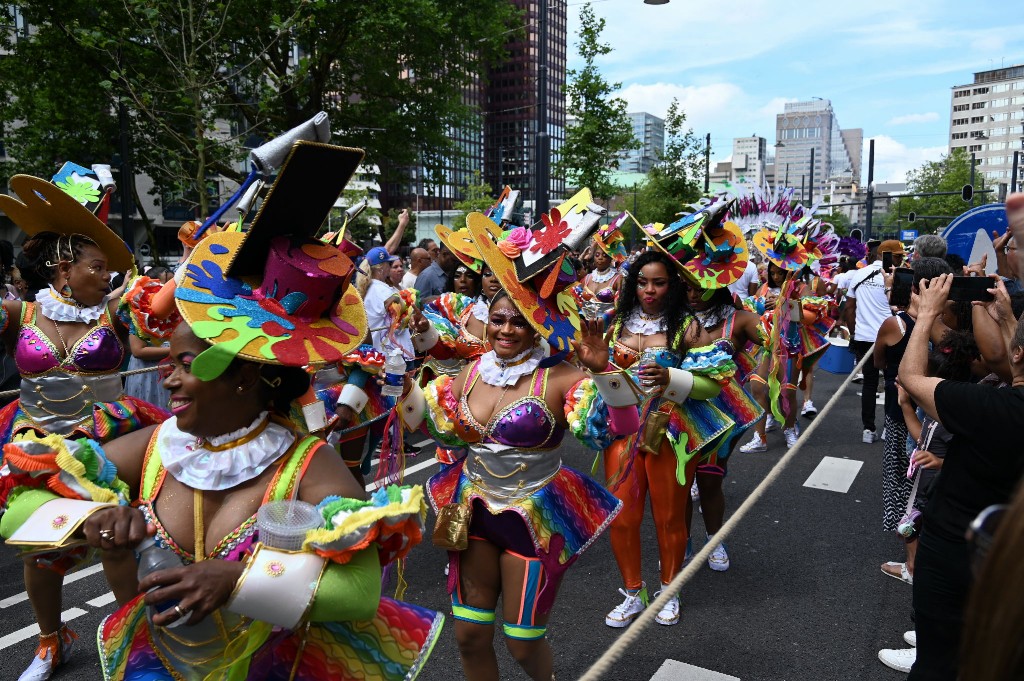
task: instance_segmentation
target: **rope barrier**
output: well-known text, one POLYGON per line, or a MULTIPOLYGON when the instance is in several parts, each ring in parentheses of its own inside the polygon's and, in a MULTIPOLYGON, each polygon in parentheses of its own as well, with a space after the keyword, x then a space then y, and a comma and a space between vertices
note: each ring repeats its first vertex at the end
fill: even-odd
POLYGON ((579 681, 596 681, 604 676, 611 668, 637 640, 671 598, 676 596, 684 585, 698 572, 717 544, 724 541, 792 461, 810 436, 824 419, 856 375, 873 355, 871 347, 832 397, 794 444, 775 465, 716 534, 714 542, 709 542, 691 558, 689 563, 631 625, 590 667, 581 677, 579 681))

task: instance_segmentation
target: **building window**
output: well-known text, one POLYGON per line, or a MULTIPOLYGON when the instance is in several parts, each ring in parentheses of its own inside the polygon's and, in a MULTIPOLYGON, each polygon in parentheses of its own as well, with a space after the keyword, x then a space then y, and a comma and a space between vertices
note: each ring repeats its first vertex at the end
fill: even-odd
POLYGON ((954 105, 953 107, 953 111, 955 112, 959 112, 966 111, 970 109, 970 106, 967 104, 963 104, 959 105, 954 105))
POLYGON ((983 87, 985 88, 974 88, 972 94, 975 95, 986 94, 990 91, 988 87, 983 87))
POLYGON ((967 90, 954 91, 954 98, 958 98, 962 97, 967 96, 971 93, 969 89, 967 90))
POLYGON ((971 105, 971 109, 973 110, 984 109, 986 106, 986 102, 976 102, 971 105))
POLYGON ((982 151, 983 147, 983 145, 971 145, 968 147, 968 151, 972 153, 982 151))
POLYGON ((955 126, 960 125, 964 125, 968 123, 968 119, 964 118, 960 118, 962 119, 953 119, 951 124, 955 126))
POLYGON ((971 117, 970 122, 972 124, 982 123, 986 120, 984 116, 974 116, 976 117, 971 117))
POLYGON ((960 140, 965 139, 967 138, 967 134, 966 132, 963 132, 959 133, 953 133, 951 137, 952 137, 953 140, 960 140))

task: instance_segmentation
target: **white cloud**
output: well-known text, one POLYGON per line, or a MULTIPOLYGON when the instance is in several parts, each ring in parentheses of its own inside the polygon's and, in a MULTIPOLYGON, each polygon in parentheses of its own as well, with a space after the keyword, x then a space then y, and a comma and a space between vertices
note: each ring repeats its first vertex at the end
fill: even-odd
POLYGON ((924 123, 936 121, 940 118, 937 112, 929 112, 918 114, 908 114, 894 117, 887 122, 887 125, 893 126, 924 123))
MULTIPOLYGON (((905 182, 908 171, 916 169, 928 161, 938 161, 948 150, 947 146, 921 147, 910 147, 889 136, 881 135, 874 137, 875 143, 875 166, 874 179, 876 183, 897 182, 905 182)), ((864 140, 864 177, 866 181, 869 140, 864 140)))

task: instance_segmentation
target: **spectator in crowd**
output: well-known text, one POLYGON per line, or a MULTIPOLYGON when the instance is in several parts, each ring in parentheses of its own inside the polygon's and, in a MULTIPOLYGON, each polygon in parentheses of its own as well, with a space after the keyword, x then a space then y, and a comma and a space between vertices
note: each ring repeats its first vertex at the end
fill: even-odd
POLYGON ((26 281, 22 275, 20 269, 16 266, 11 269, 11 284, 13 287, 18 300, 26 300, 26 296, 28 295, 28 289, 26 281))
POLYGON ((415 287, 415 282, 420 273, 431 264, 432 258, 424 248, 416 247, 411 252, 409 260, 409 267, 402 279, 400 288, 406 289, 415 287))
MULTIPOLYGON (((1024 243, 1024 192, 1009 195, 1005 203, 1009 227, 1007 231, 1013 234, 1015 244, 1024 243)), ((1017 248, 1006 254, 1009 261, 1015 261, 1015 271, 1020 276, 1024 271, 1024 249, 1017 248)))
POLYGON ((728 286, 729 292, 740 299, 755 295, 760 284, 757 265, 751 257, 747 262, 744 272, 738 280, 728 286))
POLYGON ((424 304, 428 302, 435 297, 445 292, 449 275, 453 272, 459 261, 456 257, 447 247, 443 247, 429 267, 425 268, 416 279, 415 287, 420 293, 424 304))
MULTIPOLYGON (((365 263, 369 266, 370 280, 364 297, 364 301, 373 348, 383 352, 390 350, 391 341, 388 337, 389 316, 384 303, 399 290, 389 280, 392 265, 399 257, 390 255, 384 247, 375 247, 366 252, 365 263)), ((409 330, 405 329, 395 334, 395 339, 408 362, 415 357, 409 330)))
POLYGON ((950 266, 952 271, 960 273, 967 264, 965 260, 960 255, 953 253, 947 253, 944 258, 950 266))
POLYGON ((1024 458, 1020 454, 1019 434, 1024 428, 1024 321, 1015 321, 1003 283, 996 278, 995 301, 983 305, 997 325, 1008 349, 1012 382, 1004 389, 981 383, 968 383, 927 376, 929 331, 945 310, 953 276, 942 275, 922 284, 917 304, 918 318, 899 371, 900 382, 925 413, 942 424, 953 436, 925 513, 917 553, 913 597, 917 647, 916 660, 909 674, 910 681, 974 678, 973 670, 959 668, 959 657, 965 602, 972 583, 971 548, 965 536, 972 521, 988 506, 1007 503, 1024 473, 1024 458))
MULTIPOLYGON (((847 325, 851 333, 850 347, 859 362, 877 338, 879 328, 891 314, 882 266, 882 253, 892 253, 894 265, 899 267, 905 254, 903 244, 897 240, 886 240, 868 255, 870 264, 856 271, 856 275, 850 279, 850 287, 846 294, 847 304, 845 309, 847 325)), ((876 395, 879 379, 879 371, 873 362, 866 362, 863 371, 862 410, 863 435, 861 440, 869 445, 878 439, 875 425, 876 395)))
POLYGON ((405 273, 404 265, 400 257, 396 257, 391 263, 387 279, 389 284, 399 289, 403 288, 402 283, 405 273))
POLYGON ((436 261, 439 253, 439 246, 435 240, 428 238, 424 238, 417 244, 417 248, 420 248, 426 251, 429 257, 432 262, 436 261))
POLYGON ((913 260, 924 258, 945 258, 947 251, 947 245, 945 239, 939 235, 931 234, 925 234, 916 238, 913 243, 913 260))

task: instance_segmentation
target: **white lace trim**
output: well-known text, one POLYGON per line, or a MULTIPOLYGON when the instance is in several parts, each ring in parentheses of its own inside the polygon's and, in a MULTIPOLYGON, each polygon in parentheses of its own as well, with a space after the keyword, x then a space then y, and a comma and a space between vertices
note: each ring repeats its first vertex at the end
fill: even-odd
POLYGON ((596 270, 590 273, 590 280, 595 283, 603 283, 613 279, 620 273, 614 268, 610 267, 603 271, 598 271, 596 270))
POLYGON ((486 301, 482 299, 478 299, 473 303, 472 310, 472 316, 486 325, 489 321, 489 307, 486 301))
POLYGON ((630 315, 627 319, 625 325, 626 329, 631 333, 635 335, 652 335, 660 333, 665 333, 667 330, 667 323, 663 313, 656 316, 650 316, 645 314, 637 307, 630 315))
POLYGON ((81 307, 72 300, 64 298, 51 284, 47 289, 41 289, 36 295, 36 303, 41 314, 52 321, 59 322, 75 322, 91 324, 101 317, 107 306, 106 300, 92 307, 81 307))
POLYGON ((481 379, 489 385, 503 387, 514 384, 521 376, 533 373, 546 354, 543 346, 538 345, 526 350, 508 361, 498 359, 494 351, 489 351, 481 356, 478 368, 481 379))
MULTIPOLYGON (((176 418, 172 416, 160 426, 157 443, 163 465, 176 480, 192 488, 208 491, 229 489, 257 477, 290 449, 296 437, 291 430, 271 420, 259 435, 245 443, 220 452, 204 448, 202 440, 178 429, 176 418)), ((211 445, 218 446, 245 436, 261 425, 268 416, 268 412, 263 411, 250 426, 224 435, 213 437, 207 440, 211 445)))

